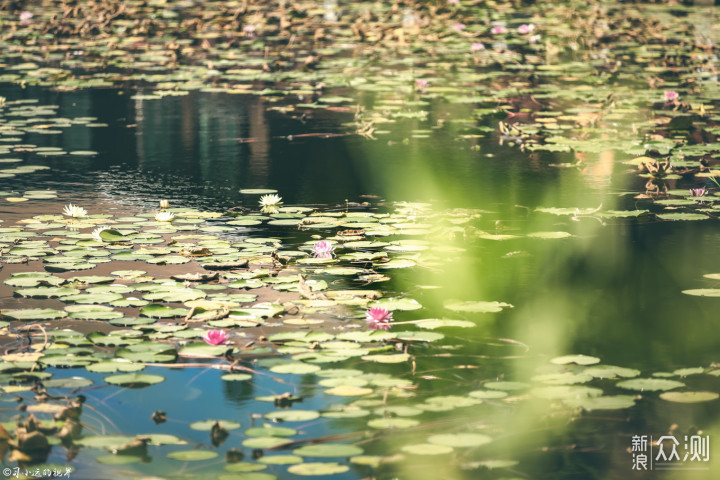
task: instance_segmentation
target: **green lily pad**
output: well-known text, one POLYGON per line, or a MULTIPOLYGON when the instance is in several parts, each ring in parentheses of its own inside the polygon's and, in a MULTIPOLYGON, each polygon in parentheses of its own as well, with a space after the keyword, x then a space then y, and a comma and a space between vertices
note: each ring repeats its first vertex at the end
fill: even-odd
POLYGON ((92 385, 93 381, 89 379, 81 377, 69 377, 67 378, 55 378, 48 380, 44 381, 44 386, 48 388, 80 388, 92 385))
POLYGON ((73 444, 85 447, 98 448, 112 448, 119 447, 133 440, 136 437, 116 435, 106 435, 102 436, 85 436, 79 439, 73 440, 73 444))
POLYGON ((226 345, 212 345, 202 342, 193 342, 179 349, 178 356, 194 358, 213 357, 224 355, 223 354, 233 347, 226 345))
POLYGON ((269 370, 274 373, 285 374, 305 374, 314 373, 322 369, 316 365, 311 365, 299 362, 294 363, 287 363, 273 366, 269 370))
POLYGON ((221 379, 225 381, 243 381, 251 379, 253 377, 249 374, 235 373, 229 373, 231 374, 226 374, 221 376, 221 379))
POLYGON ((215 458, 219 455, 217 452, 205 450, 187 450, 183 451, 177 451, 168 453, 167 456, 169 458, 184 461, 196 461, 207 460, 215 458))
POLYGON ((411 454, 424 456, 431 455, 440 455, 450 453, 453 451, 453 447, 446 445, 440 445, 427 443, 425 444, 420 444, 406 445, 400 448, 403 452, 411 454))
POLYGON ((270 436, 287 437, 296 435, 299 432, 296 430, 291 428, 281 427, 256 427, 245 430, 244 434, 249 437, 263 437, 270 436))
POLYGON ((415 320, 413 323, 418 327, 428 329, 434 329, 444 327, 451 327, 470 328, 476 326, 476 324, 472 322, 464 320, 442 319, 423 319, 419 320, 415 320))
POLYGON ((305 457, 347 457, 363 454, 363 449, 354 445, 327 443, 322 444, 308 445, 293 450, 293 454, 305 457))
POLYGON ((697 289, 683 290, 682 293, 688 295, 697 296, 720 297, 720 289, 707 288, 703 289, 697 289))
POLYGON ((115 385, 122 386, 128 388, 137 388, 159 383, 164 381, 166 378, 158 375, 153 375, 134 373, 130 373, 128 374, 124 374, 109 376, 104 378, 105 382, 115 385))
POLYGON ((0 315, 17 320, 47 320, 58 319, 66 317, 68 314, 65 312, 49 308, 37 308, 35 309, 12 309, 0 310, 0 315))
POLYGON ((618 387, 631 390, 646 391, 661 391, 670 390, 685 386, 685 384, 674 380, 655 378, 638 378, 634 379, 626 380, 617 383, 618 387))
POLYGON ((414 427, 420 424, 420 421, 415 419, 391 417, 392 418, 379 418, 368 421, 368 427, 376 429, 398 429, 414 427))
POLYGON ((502 302, 493 301, 489 302, 483 301, 465 301, 449 300, 444 305, 447 309, 458 312, 471 313, 493 313, 502 311, 505 308, 512 308, 512 305, 502 302))
POLYGON ((624 395, 615 395, 613 396, 599 396, 589 397, 567 398, 563 400, 567 405, 575 407, 579 407, 589 411, 596 410, 612 410, 629 408, 635 405, 635 397, 624 395))
POLYGON ((615 366, 609 365, 598 365, 586 368, 581 373, 597 378, 612 378, 617 377, 630 378, 638 376, 641 372, 639 370, 615 366))
POLYGON ((573 363, 580 365, 590 365, 599 363, 600 359, 596 357, 588 356, 580 354, 582 355, 569 355, 553 358, 551 361, 551 363, 559 365, 564 365, 568 364, 573 363))
POLYGON ((360 357, 364 360, 370 361, 378 363, 402 363, 407 361, 411 358, 409 354, 401 353, 396 354, 381 354, 367 355, 360 357))
POLYGON ((336 463, 323 463, 316 462, 312 463, 304 463, 293 465, 288 468, 288 472, 296 475, 313 477, 315 476, 332 475, 344 473, 350 470, 349 466, 336 463))
POLYGON ((271 465, 287 465, 298 464, 303 462, 303 458, 299 456, 293 455, 266 455, 257 460, 258 462, 271 465))
POLYGON ((292 422, 313 420, 319 417, 319 412, 308 410, 279 410, 265 414, 265 417, 272 420, 276 420, 292 422))
POLYGON ((269 437, 253 437, 246 439, 242 442, 242 445, 247 448, 260 449, 274 448, 289 442, 287 438, 267 436, 269 437))
POLYGON ((225 420, 205 420, 191 423, 189 427, 194 430, 205 431, 210 431, 215 423, 217 422, 226 430, 234 430, 240 428, 241 424, 233 421, 225 420))
POLYGON ((679 403, 698 403, 710 401, 718 399, 720 396, 718 393, 706 391, 688 391, 684 392, 665 392, 660 394, 660 398, 667 401, 679 403))
POLYGON ((164 305, 156 304, 151 304, 144 307, 140 309, 140 315, 149 317, 158 318, 167 318, 185 316, 189 313, 189 310, 180 308, 172 308, 164 305))
POLYGON ((386 308, 386 309, 391 311, 396 310, 408 310, 406 311, 416 310, 422 308, 422 305, 414 299, 404 298, 385 298, 377 301, 373 302, 368 305, 370 307, 386 308))

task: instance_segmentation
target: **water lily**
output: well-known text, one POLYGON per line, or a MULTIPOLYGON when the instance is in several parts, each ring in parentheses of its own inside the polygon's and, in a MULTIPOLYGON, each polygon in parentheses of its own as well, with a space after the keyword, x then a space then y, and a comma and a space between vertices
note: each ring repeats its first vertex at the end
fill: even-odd
POLYGON ((260 197, 259 205, 263 208, 276 208, 282 205, 282 199, 279 195, 275 194, 267 194, 269 195, 264 195, 260 197))
POLYGON ((322 240, 315 243, 312 250, 313 253, 316 258, 331 258, 334 250, 334 247, 331 242, 322 240))
POLYGON ((457 22, 451 26, 452 29, 457 31, 461 31, 465 30, 466 26, 463 23, 457 22))
POLYGON ((690 192, 691 196, 696 197, 702 197, 707 193, 706 188, 702 187, 700 188, 694 188, 690 189, 690 192))
POLYGON ((679 96, 678 92, 671 90, 669 90, 664 92, 664 97, 667 102, 673 102, 679 98, 679 96))
POLYGON ((535 27, 533 24, 521 24, 517 29, 518 33, 521 34, 528 34, 534 31, 535 27))
POLYGON ((429 86, 429 82, 427 80, 423 79, 416 79, 415 81, 415 85, 417 89, 422 90, 424 90, 429 86))
POLYGON ((102 226, 98 228, 97 228, 92 231, 92 237, 98 241, 103 241, 102 237, 100 235, 101 232, 105 230, 109 230, 111 228, 107 226, 102 226))
POLYGON ((155 215, 155 219, 156 221, 165 222, 169 222, 173 220, 175 216, 173 213, 162 211, 164 212, 160 212, 155 215))
POLYGON ((541 35, 537 34, 529 37, 528 42, 533 45, 537 44, 541 38, 541 35))
POLYGON ((448 0, 448 2, 447 3, 451 5, 457 5, 459 4, 459 0, 448 0))
POLYGON ((506 34, 508 29, 504 26, 500 25, 496 25, 491 28, 490 33, 494 35, 506 34))
POLYGON ((368 309, 366 312, 366 321, 370 329, 375 330, 389 330, 393 319, 393 315, 389 310, 385 308, 374 307, 368 309))
POLYGON ((30 12, 28 11, 24 11, 20 13, 19 18, 21 24, 24 25, 29 25, 33 16, 34 15, 30 12))
POLYGON ((64 207, 63 214, 74 218, 87 217, 87 210, 81 207, 71 204, 69 204, 64 207))
POLYGON ((243 31, 247 36, 254 36, 254 34, 256 30, 256 26, 252 24, 249 24, 244 26, 243 31))
POLYGON ((163 199, 159 201, 159 205, 161 209, 165 209, 169 207, 169 201, 165 199, 163 199))
POLYGON ((476 42, 471 44, 471 50, 472 52, 476 52, 483 51, 485 48, 484 44, 480 42, 476 42))
POLYGON ((210 345, 222 345, 226 343, 229 339, 229 335, 223 330, 219 329, 220 330, 211 330, 204 333, 202 337, 205 342, 210 345))

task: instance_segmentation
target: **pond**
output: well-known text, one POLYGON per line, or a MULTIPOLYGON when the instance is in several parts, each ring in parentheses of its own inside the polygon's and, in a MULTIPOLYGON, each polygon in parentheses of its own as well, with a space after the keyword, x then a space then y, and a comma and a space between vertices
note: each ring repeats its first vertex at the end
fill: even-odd
MULTIPOLYGON (((487 9, 462 1, 395 4, 297 4, 277 20, 266 7, 210 2, 245 19, 227 45, 219 40, 227 18, 210 21, 198 41, 125 35, 140 24, 118 23, 112 41, 79 43, 58 33, 77 13, 60 20, 4 14, 11 27, 0 71, 0 329, 0 443, 5 477, 96 479, 142 478, 244 480, 299 478, 517 479, 718 478, 715 441, 720 433, 718 344, 720 280, 718 222, 718 89, 712 11, 698 7, 553 4, 487 9), (289 17, 297 37, 276 32, 289 17)), ((193 4, 129 3, 166 33, 200 12, 193 4)))

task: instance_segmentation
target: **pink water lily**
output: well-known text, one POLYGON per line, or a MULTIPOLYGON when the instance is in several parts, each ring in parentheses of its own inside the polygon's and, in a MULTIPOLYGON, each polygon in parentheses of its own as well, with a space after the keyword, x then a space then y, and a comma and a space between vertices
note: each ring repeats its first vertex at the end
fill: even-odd
POLYGON ((535 27, 533 24, 521 24, 517 29, 518 33, 521 34, 528 34, 534 31, 535 27))
POLYGON ((678 92, 671 90, 669 90, 664 92, 664 97, 667 102, 672 102, 678 99, 680 97, 679 96, 678 92))
POLYGON ((369 328, 373 330, 389 330, 393 319, 393 315, 389 310, 385 308, 374 307, 368 309, 366 312, 366 321, 369 328))
POLYGON ((205 333, 202 338, 207 344, 212 345, 222 345, 226 343, 229 339, 229 335, 223 330, 210 330, 205 333))
POLYGON ((705 195, 707 190, 703 187, 700 188, 694 188, 690 189, 690 192, 691 196, 696 197, 701 197, 705 195))
POLYGON ((471 50, 472 52, 476 52, 483 51, 485 48, 484 44, 480 42, 476 42, 471 44, 471 50))
POLYGON ((331 242, 322 240, 315 243, 312 250, 313 253, 316 258, 328 258, 332 257, 333 252, 334 248, 331 242))
POLYGON ((494 35, 506 34, 508 29, 504 26, 500 25, 496 25, 491 28, 490 33, 494 35))
POLYGON ((19 18, 21 24, 24 25, 29 25, 33 16, 33 14, 29 11, 24 11, 20 13, 19 18))
POLYGON ((465 30, 466 26, 462 23, 458 22, 452 25, 452 29, 457 31, 461 31, 465 30))

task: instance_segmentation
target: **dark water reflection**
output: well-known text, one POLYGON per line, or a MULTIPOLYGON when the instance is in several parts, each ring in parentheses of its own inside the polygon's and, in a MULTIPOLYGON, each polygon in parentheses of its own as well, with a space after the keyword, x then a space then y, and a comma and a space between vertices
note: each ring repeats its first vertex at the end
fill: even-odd
MULTIPOLYGON (((440 306, 448 298, 495 300, 511 303, 516 308, 485 318, 476 329, 447 335, 470 356, 480 354, 484 338, 509 338, 529 345, 531 361, 479 361, 481 380, 500 377, 524 381, 533 376, 536 367, 554 356, 573 353, 599 356, 604 363, 640 369, 645 374, 717 363, 717 333, 720 326, 716 299, 682 295, 684 289, 718 286, 701 275, 720 272, 718 225, 715 221, 646 223, 640 220, 581 218, 534 213, 536 206, 635 209, 632 196, 618 193, 640 191, 642 183, 611 155, 588 158, 584 170, 548 168, 549 161, 572 161, 571 155, 532 155, 498 144, 491 134, 480 140, 459 140, 457 127, 443 126, 425 140, 395 132, 374 142, 355 136, 324 138, 303 135, 344 133, 338 123, 352 121, 352 113, 314 112, 312 118, 298 119, 267 109, 260 97, 192 92, 188 96, 142 101, 110 89, 63 93, 15 88, 0 91, 10 99, 25 97, 59 105, 59 116, 94 116, 108 128, 71 128, 61 135, 29 135, 26 143, 100 152, 94 157, 29 157, 33 163, 52 166, 51 171, 2 180, 4 189, 57 189, 63 202, 79 202, 90 209, 103 208, 130 211, 153 208, 159 198, 168 198, 173 205, 219 210, 240 204, 255 208, 256 197, 240 195, 240 188, 276 188, 289 205, 345 205, 345 201, 362 202, 367 194, 388 201, 425 201, 439 208, 476 208, 484 211, 480 227, 493 233, 528 233, 540 231, 568 231, 577 237, 559 240, 447 241, 468 251, 445 268, 400 272, 383 288, 409 294, 429 309, 406 319, 445 315, 440 306), (437 290, 418 290, 417 285, 440 286, 437 290)), ((501 457, 519 458, 532 468, 531 478, 623 478, 630 473, 629 434, 666 431, 674 422, 719 433, 716 405, 687 406, 646 401, 629 414, 587 416, 568 429, 549 430, 536 419, 541 413, 536 406, 492 410, 493 423, 505 426, 509 439, 496 449, 501 457), (540 448, 546 445, 580 445, 573 452, 540 448)), ((252 396, 283 393, 278 385, 257 380, 253 386, 220 382, 218 372, 211 371, 189 380, 187 372, 171 372, 159 395, 176 401, 167 413, 173 420, 161 431, 206 444, 205 433, 188 433, 187 424, 206 412, 208 417, 244 418, 273 409, 252 401, 252 396)), ((107 408, 102 413, 121 429, 139 433, 150 429, 155 387, 96 399, 107 408)), ((309 434, 320 435, 359 428, 351 421, 335 419, 306 427, 309 434)), ((292 386, 307 393, 306 409, 327 407, 310 377, 305 384, 292 386)), ((407 465, 396 472, 411 478, 442 478, 407 465)), ((422 389, 448 395, 453 386, 428 382, 422 389)), ((442 360, 422 359, 424 369, 442 368, 442 360)), ((161 475, 166 467, 160 461, 143 472, 161 475)), ((341 478, 358 478, 369 473, 359 468, 341 478)), ((718 391, 717 382, 706 381, 708 390, 718 391)), ((712 478, 694 477, 669 474, 661 478, 712 478)), ((228 446, 236 446, 241 439, 231 436, 228 446)), ((470 382, 476 370, 460 375, 470 382)), ((30 212, 41 207, 27 201, 30 212)), ((406 131, 420 126, 408 121, 406 131)))

